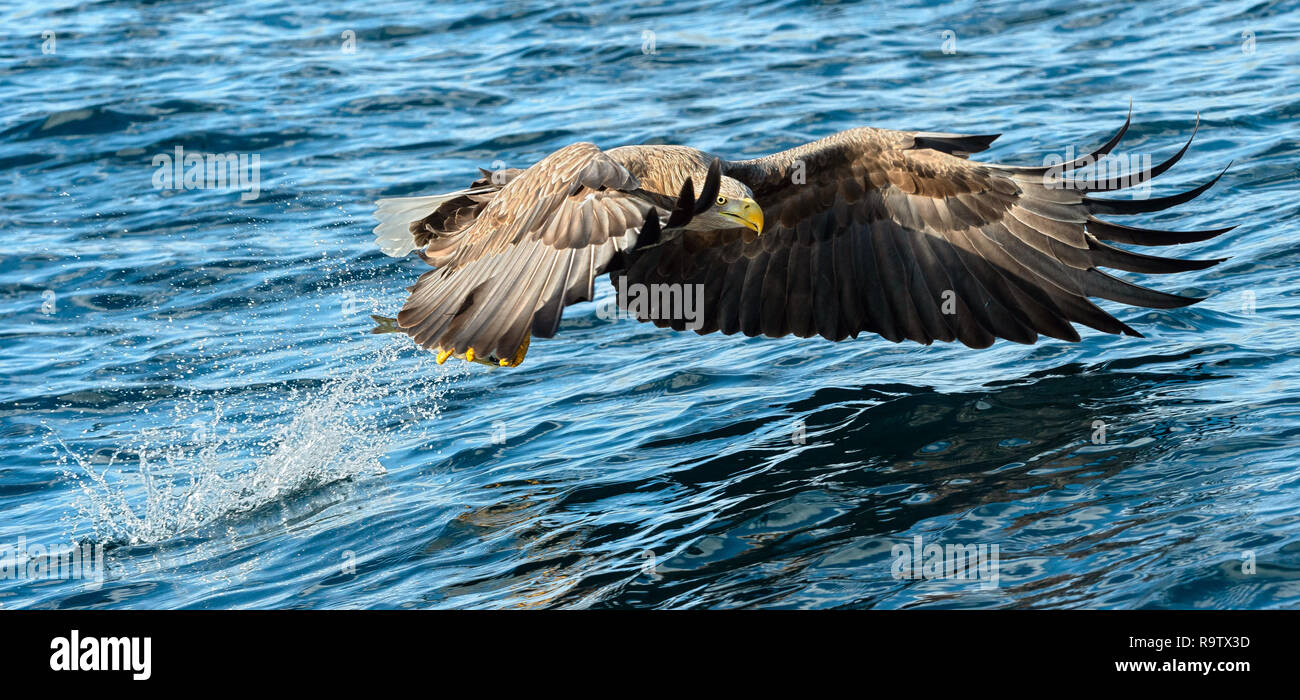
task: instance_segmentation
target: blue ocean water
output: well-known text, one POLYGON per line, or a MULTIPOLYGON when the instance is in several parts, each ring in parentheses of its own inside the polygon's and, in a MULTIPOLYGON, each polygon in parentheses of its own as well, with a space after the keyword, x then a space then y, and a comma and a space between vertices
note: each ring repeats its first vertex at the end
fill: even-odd
POLYGON ((980 2, 856 4, 780 1, 351 3, 234 2, 38 2, 0 8, 0 282, 0 547, 86 545, 104 552, 103 580, 51 579, 21 568, 0 581, 0 608, 1031 607, 1294 608, 1300 600, 1300 246, 1300 17, 1296 2, 980 2), (921 347, 866 336, 847 342, 683 335, 596 314, 613 292, 602 279, 597 301, 570 308, 557 338, 537 341, 518 370, 435 363, 401 336, 368 334, 370 313, 394 314, 423 263, 384 257, 370 242, 374 199, 458 189, 483 168, 523 167, 570 142, 687 144, 736 158, 761 155, 859 125, 1005 135, 980 159, 1027 164, 1101 143, 1122 124, 1131 99, 1135 121, 1120 153, 1170 155, 1202 119, 1192 150, 1151 192, 1176 192, 1235 164, 1211 192, 1177 209, 1124 222, 1186 230, 1241 225, 1232 233, 1173 252, 1231 259, 1206 271, 1132 278, 1170 292, 1209 296, 1197 307, 1164 311, 1105 306, 1148 337, 1113 337, 1083 329, 1084 342, 921 347), (157 157, 176 151, 256 155, 261 174, 255 199, 236 189, 159 189, 157 157), (997 584, 894 576, 895 545, 997 545, 997 584))

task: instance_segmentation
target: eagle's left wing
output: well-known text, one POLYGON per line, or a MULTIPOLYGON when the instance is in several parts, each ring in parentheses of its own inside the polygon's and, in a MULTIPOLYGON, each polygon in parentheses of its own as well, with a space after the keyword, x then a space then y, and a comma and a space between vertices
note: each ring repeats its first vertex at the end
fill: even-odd
MULTIPOLYGON (((629 254, 626 269, 614 273, 634 283, 699 284, 703 290, 703 333, 845 338, 868 330, 896 342, 906 339, 922 343, 958 340, 971 347, 989 347, 997 337, 1033 344, 1040 334, 1077 342, 1075 322, 1111 333, 1141 335, 1088 300, 1095 296, 1141 307, 1172 308, 1200 301, 1136 286, 1101 271, 1103 267, 1145 273, 1167 273, 1206 268, 1218 260, 1179 260, 1138 254, 1107 245, 1103 240, 1140 245, 1163 245, 1203 240, 1225 231, 1168 232, 1127 227, 1099 220, 1097 216, 1159 211, 1197 196, 1215 181, 1181 194, 1143 200, 1108 200, 1093 193, 1129 186, 1163 173, 1185 153, 1187 145, 1167 161, 1124 182, 1067 179, 1063 174, 1088 165, 1114 148, 1129 124, 1092 155, 1051 168, 1002 166, 966 160, 966 153, 982 150, 994 137, 856 129, 764 158, 725 164, 724 173, 749 185, 769 224, 760 238, 740 230, 692 234, 629 254)), ((657 325, 686 329, 686 319, 653 319, 657 325)))
MULTIPOLYGON (((558 150, 508 181, 465 227, 434 234, 421 229, 430 219, 414 222, 416 231, 426 235, 421 257, 438 267, 420 276, 392 328, 408 334, 418 345, 436 351, 439 364, 451 356, 505 366, 516 366, 524 359, 531 337, 551 337, 557 331, 565 306, 592 298, 593 283, 620 253, 642 242, 658 240, 663 228, 687 223, 698 211, 690 178, 677 197, 646 191, 626 168, 590 143, 577 143, 558 150)), ((702 199, 711 202, 719 189, 720 166, 712 170, 703 184, 702 199)))

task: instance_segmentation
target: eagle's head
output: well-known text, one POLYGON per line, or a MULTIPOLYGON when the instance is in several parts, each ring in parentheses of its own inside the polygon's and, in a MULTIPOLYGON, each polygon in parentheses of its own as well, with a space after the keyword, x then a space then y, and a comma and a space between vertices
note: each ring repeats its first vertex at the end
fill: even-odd
MULTIPOLYGON (((753 198, 753 193, 747 185, 733 178, 720 176, 717 192, 708 208, 697 214, 684 226, 685 230, 702 231, 743 227, 761 234, 764 226, 763 211, 753 198)), ((694 181, 704 183, 706 178, 699 178, 694 181)))

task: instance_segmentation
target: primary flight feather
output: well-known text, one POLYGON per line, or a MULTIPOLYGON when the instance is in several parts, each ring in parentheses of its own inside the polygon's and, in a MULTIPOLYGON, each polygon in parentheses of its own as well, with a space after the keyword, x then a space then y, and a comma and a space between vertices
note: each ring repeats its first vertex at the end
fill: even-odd
POLYGON ((443 362, 450 356, 504 367, 522 363, 532 337, 553 337, 565 306, 592 298, 594 282, 603 273, 624 284, 696 285, 703 293, 699 319, 641 316, 659 326, 753 336, 818 335, 834 342, 869 331, 896 342, 959 341, 973 348, 989 347, 997 338, 1032 344, 1041 335, 1078 342, 1075 322, 1106 332, 1141 335, 1088 300, 1094 296, 1140 307, 1173 308, 1201 301, 1132 285, 1099 269, 1168 273, 1206 268, 1220 261, 1172 259, 1134 253, 1102 241, 1157 247, 1207 239, 1231 229, 1176 232, 1127 227, 1096 217, 1160 211, 1199 195, 1219 179, 1170 197, 1114 201, 1093 195, 1146 182, 1178 162, 1192 140, 1163 164, 1116 179, 1070 179, 1066 174, 1093 164, 1116 147, 1129 125, 1128 119, 1117 135, 1088 156, 1052 166, 1020 167, 970 161, 966 156, 985 149, 997 137, 857 128, 765 157, 733 162, 684 146, 627 146, 604 151, 587 142, 563 147, 528 168, 486 173, 464 190, 443 195, 379 200, 375 241, 388 256, 415 253, 435 268, 419 277, 397 319, 383 319, 375 332, 403 331, 443 362))

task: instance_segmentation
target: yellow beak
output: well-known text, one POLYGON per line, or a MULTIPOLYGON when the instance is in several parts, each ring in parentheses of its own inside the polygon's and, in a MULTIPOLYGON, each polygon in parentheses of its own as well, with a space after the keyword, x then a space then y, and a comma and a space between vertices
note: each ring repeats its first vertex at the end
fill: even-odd
POLYGON ((720 209, 720 213, 736 220, 746 227, 760 234, 763 232, 764 218, 762 210, 754 200, 747 198, 742 198, 730 201, 720 209))

